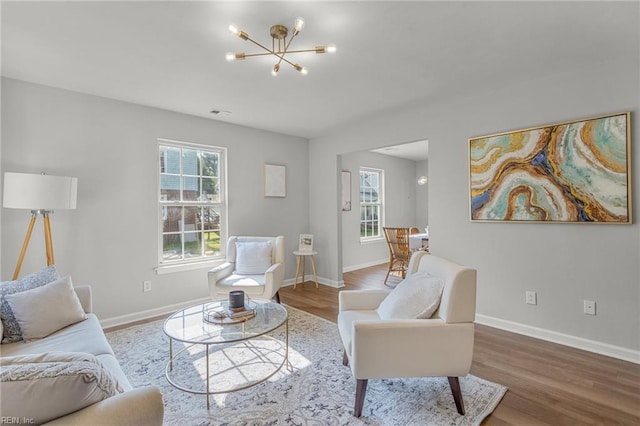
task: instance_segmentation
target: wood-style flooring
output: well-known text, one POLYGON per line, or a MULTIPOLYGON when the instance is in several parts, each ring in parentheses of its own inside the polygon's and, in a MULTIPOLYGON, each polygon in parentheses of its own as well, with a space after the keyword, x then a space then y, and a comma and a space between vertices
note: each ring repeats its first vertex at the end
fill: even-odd
MULTIPOLYGON (((474 356, 471 373, 479 377, 507 386, 509 390, 493 413, 484 421, 482 425, 640 425, 640 365, 635 364, 481 325, 476 325, 474 356)), ((335 322, 337 315, 338 291, 353 289, 385 288, 383 282, 386 272, 386 265, 380 265, 343 274, 345 287, 338 289, 322 285, 316 290, 314 282, 308 281, 294 289, 291 285, 280 290, 281 302, 335 322)), ((389 280, 390 285, 399 282, 399 278, 394 277, 389 280)))

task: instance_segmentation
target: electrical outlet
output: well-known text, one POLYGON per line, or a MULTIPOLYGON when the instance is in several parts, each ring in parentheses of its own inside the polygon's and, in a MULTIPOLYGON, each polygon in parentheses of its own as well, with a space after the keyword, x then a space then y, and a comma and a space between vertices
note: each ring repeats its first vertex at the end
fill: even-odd
POLYGON ((146 280, 144 281, 143 282, 143 292, 147 292, 151 291, 151 282, 150 280, 146 280))
POLYGON ((596 302, 594 301, 584 300, 584 313, 590 315, 596 315, 596 302))
POLYGON ((537 295, 535 291, 526 291, 525 294, 525 300, 526 304, 535 305, 537 305, 537 295))

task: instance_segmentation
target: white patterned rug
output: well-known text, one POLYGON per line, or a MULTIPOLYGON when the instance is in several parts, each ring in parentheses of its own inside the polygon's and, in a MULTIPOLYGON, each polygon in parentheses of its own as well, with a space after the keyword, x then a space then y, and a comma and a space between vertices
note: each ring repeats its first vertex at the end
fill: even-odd
MULTIPOLYGON (((477 425, 494 410, 507 390, 506 387, 469 375, 460 379, 466 413, 463 417, 457 413, 447 378, 391 379, 369 381, 362 415, 360 419, 352 416, 355 393, 355 382, 349 368, 342 365, 342 346, 336 324, 287 306, 289 313, 289 357, 291 368, 283 368, 268 380, 254 387, 236 392, 210 396, 211 408, 207 410, 205 396, 188 393, 177 389, 169 384, 165 376, 165 368, 169 355, 168 339, 162 331, 162 320, 107 333, 107 337, 126 374, 134 387, 150 384, 155 384, 161 388, 165 404, 165 425, 387 425, 477 425)), ((188 354, 190 370, 182 364, 184 378, 194 386, 204 386, 202 376, 196 365, 204 356, 202 352, 188 354)))

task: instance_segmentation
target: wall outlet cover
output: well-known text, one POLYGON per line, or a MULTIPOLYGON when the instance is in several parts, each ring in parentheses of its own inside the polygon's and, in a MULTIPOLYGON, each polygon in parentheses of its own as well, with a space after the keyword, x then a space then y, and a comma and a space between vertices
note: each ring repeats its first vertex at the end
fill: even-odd
POLYGON ((590 315, 596 315, 596 301, 584 300, 584 313, 590 315))

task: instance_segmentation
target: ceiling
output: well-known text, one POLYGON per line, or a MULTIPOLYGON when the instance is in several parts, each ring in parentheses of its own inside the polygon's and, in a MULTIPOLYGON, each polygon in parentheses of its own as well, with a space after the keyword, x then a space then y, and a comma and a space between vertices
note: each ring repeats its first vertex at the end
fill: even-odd
POLYGON ((306 138, 319 137, 361 118, 378 115, 417 102, 437 102, 445 97, 462 96, 469 91, 538 78, 543 74, 571 72, 594 61, 611 62, 638 47, 638 4, 601 2, 396 2, 362 1, 245 2, 190 1, 120 2, 109 1, 23 2, 2 1, 2 72, 3 76, 306 138), (296 60, 310 70, 306 77, 285 66, 276 78, 270 75, 273 59, 261 57, 228 63, 224 60, 226 51, 256 51, 253 46, 228 32, 230 22, 264 44, 270 44, 269 26, 278 23, 290 26, 296 16, 305 17, 306 25, 291 48, 307 48, 335 42, 338 50, 335 54, 301 54, 296 60), (229 111, 212 115, 213 110, 229 111))
POLYGON ((370 150, 371 152, 416 161, 420 161, 427 160, 428 156, 428 143, 427 139, 422 141, 419 141, 384 147, 382 148, 370 150))

